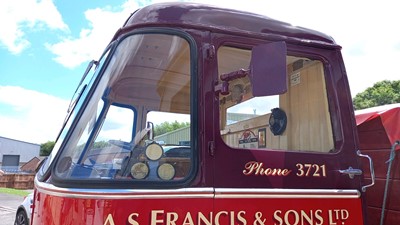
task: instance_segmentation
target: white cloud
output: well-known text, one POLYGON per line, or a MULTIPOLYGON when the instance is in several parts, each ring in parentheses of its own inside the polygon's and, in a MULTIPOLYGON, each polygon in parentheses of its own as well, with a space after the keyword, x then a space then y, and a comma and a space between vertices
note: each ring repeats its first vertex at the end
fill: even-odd
POLYGON ((82 29, 78 38, 66 38, 60 42, 54 44, 46 43, 46 48, 56 55, 55 60, 66 67, 71 68, 77 67, 82 63, 94 59, 98 59, 105 48, 112 38, 117 29, 121 27, 131 13, 140 6, 135 1, 128 1, 116 9, 109 7, 90 9, 85 12, 85 16, 89 23, 89 28, 84 28, 82 29))
POLYGON ((35 91, 29 90, 16 86, 0 86, 0 107, 4 105, 11 110, 0 116, 0 136, 40 144, 49 141, 54 141, 58 132, 61 128, 64 117, 66 114, 68 105, 68 101, 49 95, 35 91))
POLYGON ((58 29, 66 31, 69 29, 63 21, 61 16, 57 9, 51 0, 42 0, 38 2, 35 0, 0 0, 0 21, 2 21, 0 32, 0 45, 2 45, 13 54, 20 54, 25 48, 29 47, 30 43, 25 33, 28 30, 34 30, 45 26, 51 29, 58 29))

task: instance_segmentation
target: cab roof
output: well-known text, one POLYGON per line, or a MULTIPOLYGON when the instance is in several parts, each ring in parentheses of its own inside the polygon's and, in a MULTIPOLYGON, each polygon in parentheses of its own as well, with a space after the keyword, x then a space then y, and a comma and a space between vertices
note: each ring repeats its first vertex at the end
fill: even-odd
MULTIPOLYGON (((194 28, 212 31, 217 31, 241 33, 246 35, 266 36, 270 39, 287 41, 294 40, 306 43, 312 44, 312 43, 338 47, 333 39, 329 36, 323 33, 313 30, 301 27, 291 25, 291 24, 272 19, 265 16, 247 12, 230 9, 221 8, 207 5, 191 3, 159 3, 144 7, 134 12, 124 25, 121 31, 128 30, 134 27, 153 26, 170 26, 188 28, 194 28)), ((119 31, 114 37, 118 37, 119 31)))

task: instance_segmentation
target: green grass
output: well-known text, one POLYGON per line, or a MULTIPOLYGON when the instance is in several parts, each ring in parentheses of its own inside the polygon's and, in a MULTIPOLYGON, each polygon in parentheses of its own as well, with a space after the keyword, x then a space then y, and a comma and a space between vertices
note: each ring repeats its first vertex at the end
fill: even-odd
POLYGON ((16 189, 10 188, 0 188, 0 193, 12 194, 15 195, 22 196, 26 196, 30 193, 28 191, 16 189))

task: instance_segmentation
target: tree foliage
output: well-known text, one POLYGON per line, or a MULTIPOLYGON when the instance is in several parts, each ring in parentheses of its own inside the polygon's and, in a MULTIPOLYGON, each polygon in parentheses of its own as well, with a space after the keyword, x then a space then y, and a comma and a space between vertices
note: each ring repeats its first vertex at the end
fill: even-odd
MULTIPOLYGON (((191 124, 188 122, 179 122, 175 121, 173 122, 164 122, 159 125, 156 125, 154 129, 154 135, 156 136, 169 132, 185 127, 189 126, 191 124)), ((51 152, 55 144, 55 142, 53 141, 49 141, 40 145, 40 156, 48 156, 51 152)), ((110 145, 108 142, 103 141, 99 141, 94 143, 93 148, 101 148, 106 147, 110 145)))
POLYGON ((181 128, 189 126, 191 124, 188 122, 179 122, 175 120, 174 122, 164 122, 158 125, 155 125, 154 132, 154 136, 158 136, 181 128))
MULTIPOLYGON (((51 152, 54 147, 55 143, 54 141, 48 141, 48 142, 41 144, 40 149, 40 156, 48 156, 51 152)), ((111 145, 108 142, 104 141, 98 141, 93 144, 93 148, 103 148, 111 145)), ((77 146, 81 149, 83 149, 85 145, 84 143, 83 145, 77 146)))
POLYGON ((104 148, 110 146, 110 143, 106 141, 98 141, 93 143, 93 147, 92 147, 93 149, 104 148))
POLYGON ((41 144, 40 149, 40 156, 48 156, 51 152, 55 144, 55 142, 53 141, 48 141, 48 142, 41 144))
POLYGON ((371 87, 367 88, 366 90, 362 92, 357 94, 353 99, 353 105, 356 110, 377 106, 396 103, 400 103, 400 80, 394 81, 385 80, 376 83, 371 87))

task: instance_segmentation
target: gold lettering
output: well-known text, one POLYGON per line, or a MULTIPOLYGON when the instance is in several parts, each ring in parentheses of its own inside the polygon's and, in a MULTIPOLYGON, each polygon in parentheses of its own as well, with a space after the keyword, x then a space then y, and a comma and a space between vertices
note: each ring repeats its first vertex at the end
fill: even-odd
POLYGON ((299 222, 299 214, 294 210, 290 210, 286 212, 284 217, 285 223, 285 224, 290 225, 297 225, 299 222), (294 220, 293 224, 292 222, 291 224, 289 220, 290 218, 290 214, 293 214, 294 220))
POLYGON ((315 225, 322 225, 324 222, 323 218, 321 214, 322 214, 322 210, 316 210, 315 215, 315 217, 318 222, 317 221, 315 225))
POLYGON ((215 225, 220 225, 219 220, 219 218, 221 215, 222 214, 228 215, 228 212, 226 211, 221 211, 216 214, 214 219, 215 225))
POLYGON ((205 216, 200 212, 198 214, 198 223, 196 224, 201 224, 212 225, 212 218, 213 216, 211 211, 210 214, 209 219, 205 218, 207 217, 205 216), (202 221, 203 223, 201 223, 202 221))
POLYGON ((190 212, 187 212, 184 220, 183 225, 194 225, 194 223, 191 215, 190 212))
POLYGON ((178 214, 175 212, 170 212, 168 213, 167 214, 167 223, 165 224, 170 225, 176 225, 176 223, 175 223, 178 219, 178 214))
POLYGON ((163 214, 164 212, 164 210, 152 210, 151 213, 151 225, 155 225, 159 223, 162 224, 164 224, 164 220, 163 219, 157 220, 158 213, 159 214, 163 214))
POLYGON ((133 213, 129 215, 128 220, 129 224, 134 225, 139 225, 139 223, 134 219, 137 218, 139 217, 139 214, 137 213, 133 213))
POLYGON ((245 164, 245 170, 243 170, 243 174, 246 175, 251 175, 254 171, 257 164, 257 162, 252 161, 245 164))
POLYGON ((278 224, 276 223, 273 224, 275 225, 282 225, 283 223, 283 221, 281 217, 280 218, 280 214, 283 212, 280 210, 276 210, 274 213, 274 219, 277 223, 278 222, 278 224))
MULTIPOLYGON (((307 210, 309 211, 301 210, 297 211, 292 209, 287 211, 276 210, 273 215, 274 223, 275 221, 274 225, 304 225, 308 224, 309 225, 322 225, 324 224, 323 211, 319 209, 314 211, 315 210, 307 210)), ((335 223, 331 224, 331 223, 328 225, 339 225, 335 223)))
POLYGON ((288 176, 291 172, 292 171, 287 169, 273 168, 266 168, 262 167, 265 165, 261 162, 251 161, 245 164, 245 170, 243 170, 243 174, 246 175, 250 175, 255 174, 253 175, 272 176, 288 176))
POLYGON ((305 211, 301 210, 300 214, 301 213, 302 224, 307 224, 305 223, 304 222, 305 219, 308 223, 309 224, 313 224, 313 213, 311 209, 309 214, 308 215, 305 211))
POLYGON ((288 176, 291 172, 291 170, 285 169, 283 169, 282 174, 284 176, 288 176))
MULTIPOLYGON (((335 225, 338 223, 332 221, 334 220, 332 214, 332 210, 330 210, 328 211, 329 219, 329 225, 335 225)), ((337 217, 336 218, 337 220, 337 217)))
POLYGON ((235 225, 235 222, 234 224, 235 220, 235 213, 236 212, 232 211, 230 213, 230 225, 235 225))
POLYGON ((104 225, 115 225, 114 221, 113 220, 112 214, 108 214, 108 215, 104 223, 104 225))
POLYGON ((349 217, 349 212, 347 210, 343 209, 341 211, 341 219, 343 220, 347 220, 349 217))
POLYGON ((243 225, 246 225, 247 223, 246 219, 243 217, 245 215, 245 211, 240 211, 237 215, 237 217, 238 221, 242 222, 243 225))

